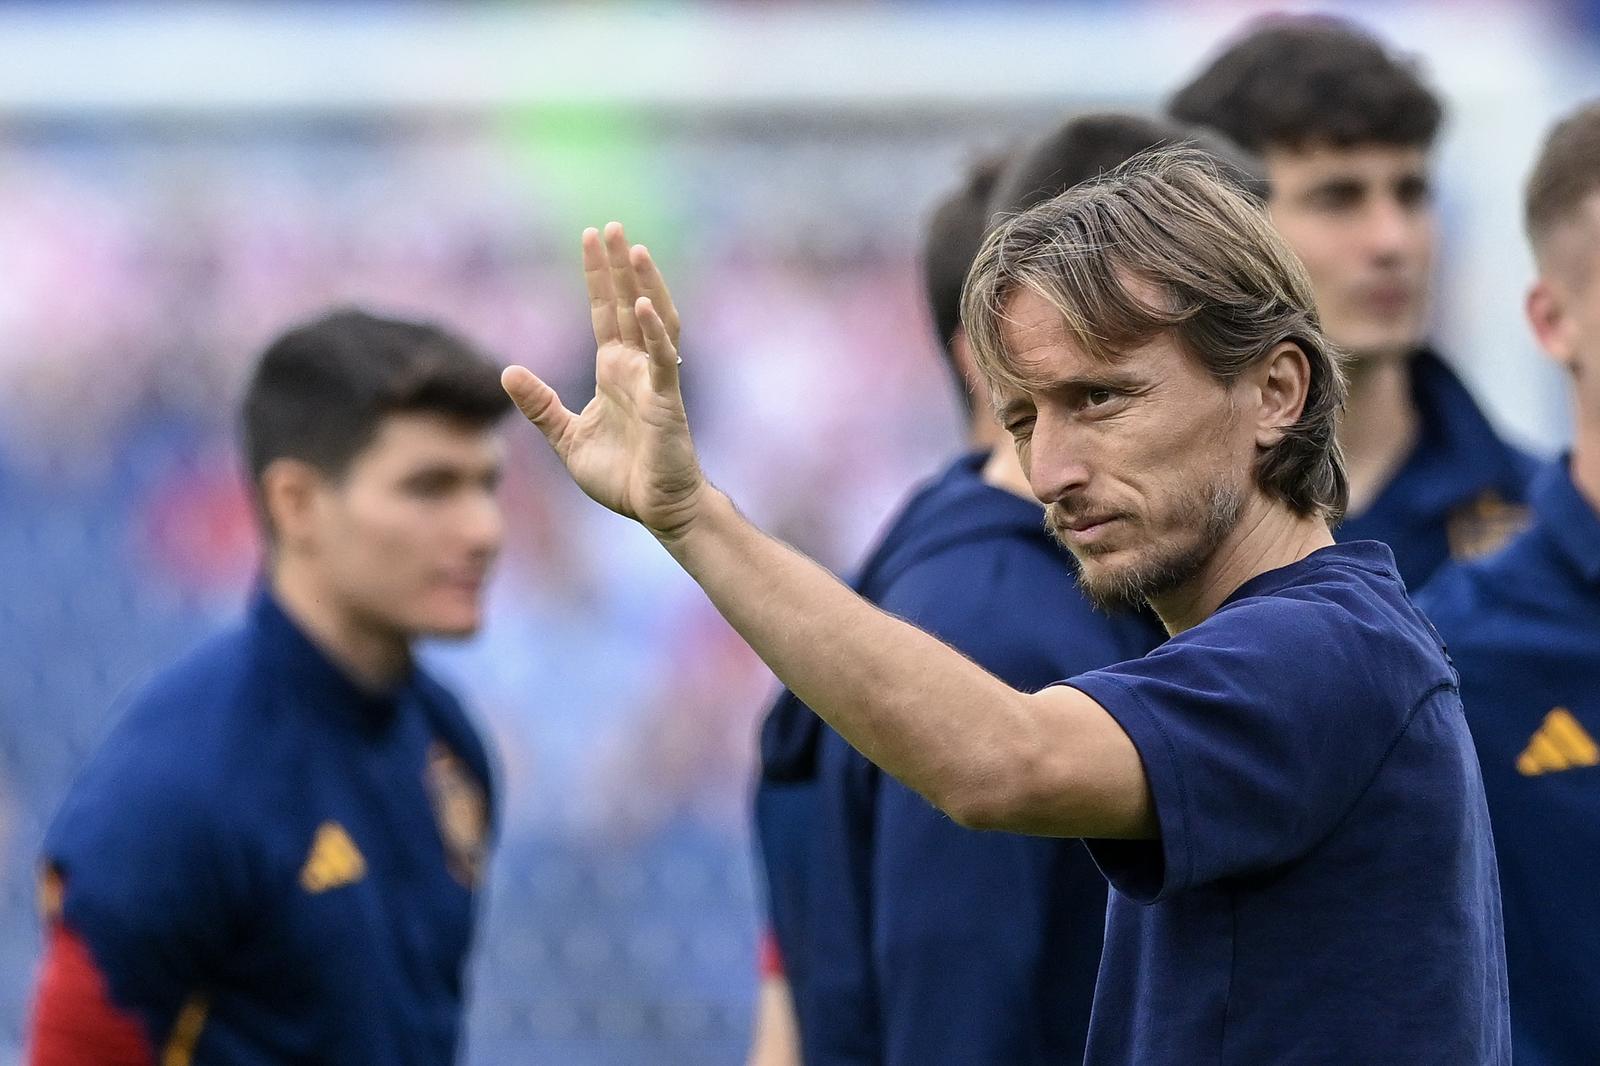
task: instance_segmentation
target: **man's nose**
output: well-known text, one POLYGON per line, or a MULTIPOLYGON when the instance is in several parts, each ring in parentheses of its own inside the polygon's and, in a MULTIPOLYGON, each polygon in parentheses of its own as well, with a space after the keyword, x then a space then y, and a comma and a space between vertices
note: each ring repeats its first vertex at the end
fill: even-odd
POLYGON ((1414 245, 1420 223, 1417 213, 1394 197, 1377 197, 1369 210, 1365 228, 1365 236, 1369 249, 1375 258, 1386 260, 1403 259, 1414 245))
POLYGON ((1042 419, 1037 423, 1031 441, 1027 470, 1030 486, 1034 494, 1042 503, 1049 504, 1082 490, 1089 480, 1089 471, 1079 434, 1066 425, 1050 424, 1042 419))
POLYGON ((493 553, 498 550, 504 538, 505 526, 503 511, 497 499, 488 493, 473 497, 466 505, 466 513, 462 518, 464 537, 475 552, 493 553))

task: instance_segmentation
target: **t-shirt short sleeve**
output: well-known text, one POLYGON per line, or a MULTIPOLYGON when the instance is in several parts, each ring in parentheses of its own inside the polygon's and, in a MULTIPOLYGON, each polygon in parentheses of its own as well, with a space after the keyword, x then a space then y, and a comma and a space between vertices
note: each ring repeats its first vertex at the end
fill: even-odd
POLYGON ((1175 637, 1143 658, 1077 676, 1066 683, 1095 699, 1127 731, 1141 757, 1159 818, 1159 839, 1152 841, 1093 841, 1090 850, 1113 887, 1135 901, 1148 903, 1223 879, 1260 873, 1304 855, 1327 836, 1366 788, 1402 729, 1416 693, 1414 679, 1398 677, 1385 660, 1381 626, 1366 624, 1337 603, 1263 596, 1227 606, 1200 625, 1175 637))

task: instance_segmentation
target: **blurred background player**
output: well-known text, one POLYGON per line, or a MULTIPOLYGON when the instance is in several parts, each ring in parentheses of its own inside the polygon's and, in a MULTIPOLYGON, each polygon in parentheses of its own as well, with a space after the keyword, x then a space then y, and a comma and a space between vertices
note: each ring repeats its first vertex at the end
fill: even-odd
POLYGON ((1527 519, 1523 498, 1534 461, 1499 437, 1456 375, 1426 341, 1437 234, 1431 155, 1442 116, 1442 104, 1420 78, 1413 64, 1390 53, 1380 41, 1350 22, 1323 16, 1272 16, 1255 24, 1170 99, 1173 117, 1219 130, 1265 163, 1271 218, 1310 272, 1326 334, 1349 355, 1350 396, 1340 430, 1351 482, 1349 513, 1336 531, 1340 541, 1375 539, 1390 544, 1407 587, 1418 589, 1445 559, 1477 556, 1498 547, 1527 519))
POLYGON ((1516 1062, 1530 1066, 1564 1066, 1600 1062, 1600 895, 1600 693, 1600 103, 1591 103, 1554 127, 1528 181, 1524 217, 1539 273, 1527 298, 1528 316, 1540 345, 1571 377, 1575 434, 1571 453, 1541 471, 1531 487, 1532 526, 1501 552, 1476 562, 1445 567, 1418 599, 1448 641, 1460 673, 1464 706, 1478 746, 1499 859, 1516 1062))
MULTIPOLYGON (((778 954, 804 959, 804 982, 789 985, 799 1024, 776 1016, 785 999, 768 988, 754 1061, 795 1061, 795 1049, 777 1055, 782 1033, 798 1034, 807 1064, 1048 1063, 1079 1061, 1083 1054, 1104 926, 1105 884, 1080 842, 963 829, 913 791, 881 773, 787 691, 769 715, 768 726, 815 737, 815 809, 808 837, 767 851, 767 869, 777 884, 805 884, 805 906, 784 916, 778 954)), ((935 324, 965 404, 972 450, 918 490, 905 505, 855 585, 868 599, 948 642, 1009 683, 1031 691, 1085 670, 1141 656, 1165 637, 1154 617, 1134 612, 1101 614, 1076 592, 1072 556, 1050 537, 1009 436, 1001 430, 959 324, 961 288, 991 217, 1018 213, 1155 146, 1188 140, 1194 133, 1167 121, 1125 114, 1073 117, 998 171, 991 161, 934 212, 924 241, 924 281, 935 324), (1065 589, 1065 594, 1039 597, 1040 588, 1065 589)))
POLYGON ((501 545, 499 420, 508 410, 496 367, 459 339, 437 328, 343 310, 282 335, 261 356, 243 401, 244 446, 268 548, 265 579, 241 626, 207 644, 145 686, 74 784, 45 841, 41 901, 49 924, 30 1041, 32 1066, 272 1062, 449 1063, 456 1054, 463 1006, 463 970, 471 939, 494 809, 486 749, 455 698, 415 665, 411 643, 421 636, 466 636, 478 629, 484 581, 501 545))
MULTIPOLYGON (((862 907, 864 891, 830 891, 821 881, 861 875, 860 869, 835 868, 839 849, 821 835, 841 831, 839 816, 822 821, 822 761, 826 750, 831 785, 870 789, 859 764, 846 773, 847 760, 822 739, 831 731, 791 691, 783 690, 762 722, 754 824, 765 880, 769 920, 761 961, 762 974, 750 1066, 779 1066, 800 1061, 803 1042, 807 1063, 843 1056, 839 1033, 848 1033, 858 1048, 873 1049, 880 1043, 875 999, 861 996, 870 961, 858 948, 865 911, 813 913, 816 907, 838 905, 840 895, 862 907), (813 973, 817 980, 837 990, 836 995, 812 992, 813 973), (812 1003, 820 997, 830 1005, 821 1012, 812 1003)), ((896 515, 853 581, 857 592, 879 602, 892 578, 929 546, 921 542, 935 530, 928 520, 953 500, 977 526, 950 531, 949 548, 971 540, 987 513, 992 536, 1004 540, 1008 517, 1024 511, 1037 532, 1043 529, 1037 513, 1015 502, 1019 473, 1005 457, 1014 450, 993 419, 992 410, 962 338, 959 318, 962 283, 983 238, 1004 156, 995 156, 974 167, 964 186, 937 207, 929 223, 923 250, 923 280, 927 303, 965 415, 968 452, 938 476, 917 489, 896 515)), ((838 811, 839 797, 827 800, 838 811)))

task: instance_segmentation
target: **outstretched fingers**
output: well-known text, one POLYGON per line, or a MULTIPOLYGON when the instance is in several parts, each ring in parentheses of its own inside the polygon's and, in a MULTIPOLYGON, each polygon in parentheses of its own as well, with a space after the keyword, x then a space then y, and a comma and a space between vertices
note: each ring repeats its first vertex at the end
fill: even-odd
POLYGON ((668 395, 676 397, 679 391, 679 366, 681 362, 674 343, 660 315, 649 297, 642 297, 635 303, 635 312, 643 334, 645 347, 648 357, 650 381, 652 389, 657 395, 668 395))
POLYGON ((616 317, 622 342, 632 347, 642 347, 644 339, 635 312, 635 304, 641 293, 630 258, 630 251, 622 225, 614 221, 607 224, 603 232, 603 242, 610 269, 612 286, 615 296, 616 317))
POLYGON ((603 246, 599 231, 591 227, 583 231, 582 240, 584 274, 591 310, 592 330, 598 347, 619 341, 622 337, 612 272, 607 253, 603 246))
POLYGON ((502 386, 521 411, 543 434, 558 454, 562 453, 566 436, 576 416, 564 406, 556 392, 528 369, 514 364, 503 371, 501 379, 502 386))
POLYGON ((630 258, 633 272, 642 295, 649 298, 664 326, 675 347, 680 339, 680 318, 665 281, 647 248, 642 243, 631 247, 630 258))

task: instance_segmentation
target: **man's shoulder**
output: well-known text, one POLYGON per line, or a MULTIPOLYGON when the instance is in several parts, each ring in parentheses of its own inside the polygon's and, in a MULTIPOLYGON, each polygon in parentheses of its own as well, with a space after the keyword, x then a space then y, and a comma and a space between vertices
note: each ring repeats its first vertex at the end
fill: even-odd
MULTIPOLYGON (((969 551, 974 545, 991 544, 1031 545, 1049 552, 1052 547, 1043 526, 1043 511, 1037 503, 985 482, 976 456, 967 456, 950 465, 943 474, 920 485, 902 505, 888 525, 888 530, 861 571, 862 592, 876 601, 875 593, 897 579, 910 567, 921 565, 949 553, 969 551)), ((1061 566, 1068 566, 1064 552, 1055 548, 1061 566)))
POLYGON ((879 605, 959 645, 964 637, 1049 649, 1058 654, 1077 640, 1113 641, 1119 652, 1109 656, 1097 648, 1080 669, 1143 653, 1163 636, 1150 618, 1130 611, 1112 615, 1095 608, 1080 590, 1075 567, 1066 551, 1051 539, 1039 520, 1031 527, 1003 529, 992 527, 978 535, 944 539, 894 572, 876 591, 879 605))
POLYGON ((140 746, 178 743, 190 753, 222 743, 237 735, 240 720, 255 715, 265 695, 256 646, 247 627, 237 626, 212 637, 155 673, 130 696, 114 728, 122 731, 121 742, 140 746))
POLYGON ((1457 629, 1470 630, 1471 622, 1481 617, 1486 609, 1495 609, 1502 598, 1494 568, 1484 565, 1493 561, 1500 553, 1477 560, 1448 562, 1434 574, 1416 596, 1418 606, 1438 629, 1448 637, 1457 629))
POLYGON ((62 818, 91 817, 95 811, 112 814, 130 808, 161 807, 171 815, 200 816, 206 809, 215 807, 252 761, 248 723, 257 702, 253 656, 246 631, 241 627, 213 637, 155 674, 122 702, 108 733, 91 754, 70 789, 62 818))
POLYGON ((1344 628, 1359 624, 1361 620, 1403 617, 1415 613, 1386 547, 1368 542, 1355 542, 1324 548, 1278 571, 1271 571, 1247 582, 1203 625, 1260 627, 1275 624, 1288 627, 1293 634, 1306 629, 1344 628))
POLYGON ((1371 682, 1371 698, 1413 700, 1453 678, 1440 638, 1406 592, 1386 551, 1379 545, 1364 546, 1359 542, 1333 547, 1296 565, 1297 573, 1234 599, 1202 624, 1173 642, 1238 649, 1243 646, 1276 665, 1282 676, 1302 686, 1337 683, 1337 687, 1323 691, 1354 695, 1353 687, 1371 682))
POLYGON ((1491 641, 1507 631, 1504 623, 1522 616, 1546 614, 1550 605, 1545 572, 1549 564, 1540 531, 1535 527, 1519 534, 1495 553, 1474 559, 1449 562, 1441 567, 1417 595, 1418 605, 1454 648, 1491 641))

